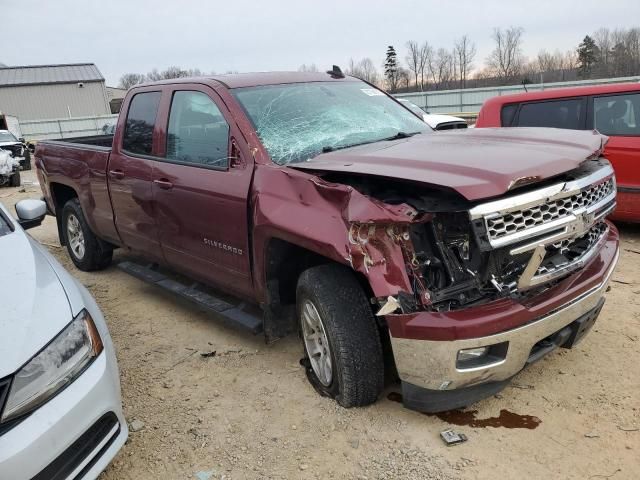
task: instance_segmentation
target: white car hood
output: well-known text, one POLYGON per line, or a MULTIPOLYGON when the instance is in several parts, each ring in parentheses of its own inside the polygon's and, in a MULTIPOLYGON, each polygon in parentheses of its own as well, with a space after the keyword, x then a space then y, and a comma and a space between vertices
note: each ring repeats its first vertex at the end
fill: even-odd
POLYGON ((459 117, 437 114, 426 114, 426 112, 423 116, 424 121, 430 126, 435 129, 438 125, 442 123, 455 122, 465 122, 465 120, 459 117))
POLYGON ((6 142, 0 142, 0 147, 5 146, 18 145, 21 143, 19 142, 13 141, 10 141, 6 142))
POLYGON ((15 231, 0 237, 0 378, 14 373, 55 337, 72 319, 72 312, 69 301, 59 278, 42 248, 17 226, 15 231))

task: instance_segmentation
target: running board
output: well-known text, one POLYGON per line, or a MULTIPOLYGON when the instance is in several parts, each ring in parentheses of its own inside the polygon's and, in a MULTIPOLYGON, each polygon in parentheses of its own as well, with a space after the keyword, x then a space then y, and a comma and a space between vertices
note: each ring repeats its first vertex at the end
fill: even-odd
POLYGON ((245 306, 242 302, 236 305, 199 290, 194 286, 187 286, 170 278, 157 270, 153 269, 151 265, 147 266, 124 260, 116 265, 123 271, 137 278, 154 285, 161 287, 195 303, 199 306, 220 316, 225 323, 249 331, 255 335, 263 332, 263 318, 245 310, 245 306))

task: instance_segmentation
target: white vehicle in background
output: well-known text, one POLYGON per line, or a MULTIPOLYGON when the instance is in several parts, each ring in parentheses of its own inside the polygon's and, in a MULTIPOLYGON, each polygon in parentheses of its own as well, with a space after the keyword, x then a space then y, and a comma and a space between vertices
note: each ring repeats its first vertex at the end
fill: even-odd
POLYGON ((422 118, 424 122, 428 124, 432 128, 439 131, 443 130, 460 129, 465 129, 469 127, 467 123, 463 118, 448 115, 432 114, 427 113, 418 106, 406 99, 400 98, 396 99, 404 106, 422 118))
POLYGON ((31 170, 31 154, 30 152, 24 143, 24 139, 18 139, 11 131, 0 129, 0 150, 8 152, 15 159, 19 162, 20 167, 24 170, 31 170))
POLYGON ((23 231, 41 223, 46 213, 46 204, 40 200, 21 200, 16 206, 19 221, 12 219, 0 204, 0 390, 0 480, 22 480, 95 479, 109 463, 128 438, 128 429, 121 407, 119 375, 112 342, 101 312, 89 292, 78 282, 38 243, 23 231))
POLYGON ((5 186, 15 187, 20 186, 21 182, 19 161, 12 156, 10 152, 0 149, 0 187, 5 186))

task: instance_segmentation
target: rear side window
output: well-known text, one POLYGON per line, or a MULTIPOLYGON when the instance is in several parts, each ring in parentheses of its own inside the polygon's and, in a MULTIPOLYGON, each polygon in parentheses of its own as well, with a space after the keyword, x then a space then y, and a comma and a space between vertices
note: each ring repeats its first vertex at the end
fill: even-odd
POLYGON ((161 92, 148 92, 136 94, 132 99, 127 116, 123 142, 123 149, 131 153, 147 155, 151 155, 152 151, 152 143, 153 131, 156 119, 159 104, 161 96, 161 92))
POLYGON ((595 128, 602 134, 614 136, 636 136, 640 135, 640 94, 627 94, 594 98, 594 120, 595 128))
POLYGON ((582 124, 581 120, 583 113, 583 105, 584 103, 582 98, 554 101, 549 101, 523 104, 520 109, 517 122, 517 126, 522 127, 545 127, 567 129, 582 129, 582 124))
POLYGON ((518 104, 510 104, 512 105, 507 105, 502 108, 501 113, 501 126, 508 127, 512 126, 513 119, 517 110, 518 104))
POLYGON ((176 91, 173 97, 169 119, 166 155, 167 159, 190 164, 215 168, 226 169, 228 165, 228 148, 229 126, 215 103, 206 95, 197 91, 176 91))

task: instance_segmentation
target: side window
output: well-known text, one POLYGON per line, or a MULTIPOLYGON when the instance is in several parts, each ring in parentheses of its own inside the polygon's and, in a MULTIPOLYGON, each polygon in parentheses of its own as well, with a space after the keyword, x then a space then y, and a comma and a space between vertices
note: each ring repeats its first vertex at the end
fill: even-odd
POLYGON ((636 136, 640 135, 640 93, 633 94, 599 97, 594 97, 594 121, 595 127, 601 134, 616 136, 636 136))
POLYGON ((511 105, 506 105, 502 107, 501 114, 501 127, 508 127, 512 126, 513 119, 515 114, 517 110, 518 104, 509 104, 511 105))
POLYGON ((228 148, 229 126, 216 105, 207 95, 196 91, 178 91, 174 93, 170 112, 167 139, 167 159, 175 160, 180 162, 217 168, 228 168, 228 148))
POLYGON ((126 120, 123 144, 123 149, 131 153, 147 155, 151 155, 152 151, 152 137, 159 104, 161 96, 161 92, 149 92, 136 94, 133 98, 130 104, 126 120))
POLYGON ((517 122, 517 126, 522 127, 545 127, 567 129, 582 129, 581 117, 583 113, 583 105, 584 103, 582 98, 554 101, 549 101, 523 104, 520 109, 517 122))

